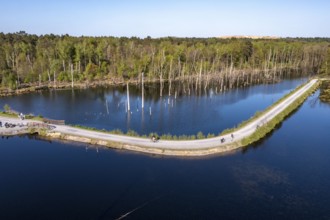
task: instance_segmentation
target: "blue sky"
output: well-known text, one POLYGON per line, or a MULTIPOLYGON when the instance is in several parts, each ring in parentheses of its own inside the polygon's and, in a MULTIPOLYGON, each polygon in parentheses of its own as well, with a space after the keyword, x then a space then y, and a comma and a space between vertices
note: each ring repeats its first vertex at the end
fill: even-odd
POLYGON ((247 1, 239 0, 158 0, 54 0, 0 0, 1 11, 0 16, 0 32, 8 33, 23 30, 32 34, 68 34, 76 36, 86 35, 91 36, 112 36, 163 37, 167 36, 188 37, 213 37, 231 35, 247 35, 293 37, 330 37, 330 0, 269 0, 251 0, 247 1))

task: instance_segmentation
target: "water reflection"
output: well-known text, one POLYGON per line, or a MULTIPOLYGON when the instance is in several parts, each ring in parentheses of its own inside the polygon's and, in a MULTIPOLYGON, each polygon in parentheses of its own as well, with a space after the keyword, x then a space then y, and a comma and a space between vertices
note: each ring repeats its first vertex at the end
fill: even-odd
POLYGON ((139 207, 143 207, 127 216, 133 219, 304 219, 330 219, 329 203, 330 193, 330 150, 329 146, 330 106, 317 100, 315 104, 311 105, 319 94, 318 90, 314 95, 308 98, 301 107, 266 138, 257 144, 256 150, 248 150, 245 154, 235 153, 228 155, 186 159, 178 158, 154 156, 93 146, 54 141, 50 143, 46 141, 35 140, 33 135, 30 140, 25 137, 0 138, 0 219, 115 219, 139 207))
POLYGON ((281 187, 288 187, 290 184, 289 179, 287 174, 285 173, 255 162, 242 162, 237 164, 236 164, 231 168, 233 174, 241 189, 245 195, 245 199, 251 200, 256 197, 260 199, 268 199, 273 200, 276 195, 269 194, 265 188, 266 184, 268 188, 274 185, 281 185, 281 187))
POLYGON ((42 92, 11 97, 0 98, 0 107, 7 103, 14 109, 21 112, 34 114, 56 119, 63 119, 69 124, 77 124, 109 130, 119 129, 125 132, 131 129, 141 134, 148 134, 155 131, 159 134, 187 135, 196 134, 201 131, 205 134, 211 133, 218 134, 224 129, 233 127, 252 116, 257 111, 261 111, 298 85, 302 83, 307 79, 295 79, 291 80, 285 80, 279 83, 253 86, 246 88, 237 88, 220 93, 216 85, 210 85, 207 89, 197 90, 190 88, 186 85, 173 83, 170 95, 166 84, 163 90, 163 96, 159 97, 159 86, 155 84, 145 84, 144 108, 142 109, 141 89, 140 85, 130 86, 130 112, 127 111, 127 103, 126 86, 104 87, 84 89, 42 92))

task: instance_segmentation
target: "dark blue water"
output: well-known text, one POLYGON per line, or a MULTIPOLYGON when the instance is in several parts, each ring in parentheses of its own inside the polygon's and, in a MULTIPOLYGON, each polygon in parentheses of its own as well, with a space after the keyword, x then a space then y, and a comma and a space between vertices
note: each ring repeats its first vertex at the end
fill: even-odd
POLYGON ((191 91, 191 95, 188 95, 187 89, 177 88, 178 92, 178 96, 175 100, 174 89, 170 98, 166 89, 163 93, 167 96, 159 97, 159 88, 154 85, 147 85, 145 91, 145 107, 143 111, 141 108, 141 90, 135 86, 131 86, 130 91, 130 101, 131 111, 128 115, 126 108, 127 104, 126 87, 104 88, 100 88, 84 90, 74 90, 42 92, 11 97, 0 98, 0 109, 7 103, 14 110, 25 113, 31 113, 55 119, 63 119, 69 124, 76 124, 108 130, 119 129, 126 132, 129 128, 141 134, 148 134, 155 131, 159 134, 171 134, 176 135, 189 134, 187 135, 196 134, 201 131, 205 134, 212 133, 217 134, 227 128, 231 128, 254 115, 256 111, 261 111, 299 85, 306 81, 306 79, 295 79, 293 80, 285 80, 279 83, 253 86, 246 88, 233 89, 223 93, 216 93, 217 89, 214 87, 200 93, 191 91))
POLYGON ((317 93, 312 96, 293 114, 282 123, 275 131, 262 141, 230 155, 223 156, 217 155, 211 157, 190 159, 161 157, 157 157, 102 148, 98 148, 98 154, 95 146, 76 145, 30 139, 26 137, 18 137, 0 140, 0 219, 115 219, 127 213, 127 219, 330 219, 330 165, 329 154, 330 106, 319 102, 317 93))

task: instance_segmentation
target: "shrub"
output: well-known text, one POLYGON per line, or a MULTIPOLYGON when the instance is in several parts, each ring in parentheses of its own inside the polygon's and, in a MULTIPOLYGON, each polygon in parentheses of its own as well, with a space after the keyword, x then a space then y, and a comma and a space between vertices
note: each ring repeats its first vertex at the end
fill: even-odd
POLYGON ((129 129, 127 132, 127 135, 130 136, 139 136, 137 132, 133 130, 129 129))
POLYGON ((112 130, 111 133, 114 134, 122 135, 124 133, 119 129, 114 129, 116 130, 112 130))
POLYGON ((5 112, 9 112, 11 109, 11 107, 7 104, 5 104, 4 107, 3 107, 5 112))
POLYGON ((207 138, 211 138, 215 137, 215 135, 210 133, 208 133, 207 138))
POLYGON ((202 139, 206 137, 204 135, 201 131, 197 133, 197 139, 202 139))
POLYGON ((153 136, 157 137, 156 138, 160 136, 156 133, 154 132, 151 133, 147 136, 150 138, 153 136))

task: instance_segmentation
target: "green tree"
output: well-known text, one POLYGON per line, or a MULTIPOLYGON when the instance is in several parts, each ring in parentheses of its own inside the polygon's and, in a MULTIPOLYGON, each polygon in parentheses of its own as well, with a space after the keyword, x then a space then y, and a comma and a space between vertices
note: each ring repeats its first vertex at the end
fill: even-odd
POLYGON ((330 75, 330 44, 327 49, 327 51, 326 55, 322 64, 322 66, 320 70, 320 74, 329 75, 330 75))
POLYGON ((5 112, 9 112, 11 109, 11 107, 7 104, 5 104, 3 108, 5 112))
POLYGON ((0 32, 0 75, 1 85, 9 85, 13 88, 19 87, 21 82, 34 83, 60 80, 70 82, 72 74, 75 80, 85 80, 102 79, 108 77, 119 78, 123 80, 129 79, 138 79, 142 71, 148 80, 159 80, 163 82, 177 79, 184 77, 189 80, 202 79, 209 79, 203 75, 209 75, 218 82, 223 80, 225 85, 229 80, 232 85, 238 79, 262 80, 268 77, 282 77, 284 71, 294 75, 314 73, 329 73, 328 48, 330 42, 329 38, 303 39, 286 38, 282 39, 226 39, 210 38, 206 39, 196 38, 180 38, 170 37, 155 39, 150 38, 142 39, 134 37, 130 38, 124 37, 119 38, 113 37, 77 37, 52 35, 36 36, 23 32, 4 34, 0 32))
POLYGON ((91 81, 92 80, 93 80, 98 73, 98 68, 99 70, 98 66, 92 63, 89 63, 86 68, 85 73, 86 78, 91 81))
POLYGON ((2 72, 2 78, 1 83, 2 87, 13 89, 16 89, 17 87, 17 81, 16 74, 15 74, 10 70, 4 70, 0 71, 2 72))

